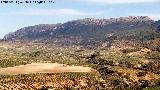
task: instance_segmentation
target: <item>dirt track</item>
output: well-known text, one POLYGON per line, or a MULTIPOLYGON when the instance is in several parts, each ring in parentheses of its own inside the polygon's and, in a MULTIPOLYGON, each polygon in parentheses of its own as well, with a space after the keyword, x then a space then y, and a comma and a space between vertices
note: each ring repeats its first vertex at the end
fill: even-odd
POLYGON ((4 68, 0 68, 0 74, 6 75, 7 74, 15 75, 16 74, 23 74, 38 73, 54 73, 69 72, 91 72, 91 68, 87 67, 77 66, 68 66, 63 64, 53 63, 33 63, 31 64, 23 65, 19 66, 4 68))

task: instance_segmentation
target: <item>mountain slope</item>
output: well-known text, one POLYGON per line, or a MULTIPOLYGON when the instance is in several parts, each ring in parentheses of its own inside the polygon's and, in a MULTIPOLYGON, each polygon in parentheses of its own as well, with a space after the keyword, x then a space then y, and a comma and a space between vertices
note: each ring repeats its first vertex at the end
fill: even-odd
POLYGON ((45 35, 50 34, 46 32, 54 31, 54 29, 58 26, 60 25, 58 24, 39 24, 41 25, 30 26, 22 28, 16 31, 17 32, 10 33, 5 36, 4 35, 4 39, 11 40, 21 40, 30 39, 34 39, 43 37, 44 34, 47 34, 45 35))
POLYGON ((27 40, 32 41, 36 40, 45 41, 56 41, 64 43, 73 44, 81 44, 79 45, 95 44, 99 42, 102 42, 106 40, 119 40, 123 39, 132 40, 139 40, 152 39, 155 37, 159 36, 159 32, 157 35, 157 32, 155 28, 155 26, 159 26, 157 24, 153 25, 155 23, 153 20, 146 16, 138 16, 136 17, 132 16, 128 16, 130 17, 125 17, 106 19, 97 19, 89 18, 78 20, 71 21, 61 24, 44 24, 26 27, 16 31, 16 32, 11 33, 7 34, 4 38, 6 40, 27 40))
POLYGON ((160 20, 155 22, 155 26, 159 32, 160 30, 160 20))

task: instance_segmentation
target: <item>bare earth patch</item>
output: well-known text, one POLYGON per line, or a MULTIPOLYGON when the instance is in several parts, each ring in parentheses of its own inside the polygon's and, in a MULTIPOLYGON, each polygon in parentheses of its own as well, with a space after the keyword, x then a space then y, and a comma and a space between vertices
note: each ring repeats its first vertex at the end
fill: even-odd
POLYGON ((68 66, 64 64, 52 63, 34 63, 30 64, 18 66, 5 68, 0 68, 0 74, 6 74, 4 75, 9 74, 14 75, 19 74, 23 74, 38 73, 54 73, 69 72, 91 72, 91 68, 90 67, 74 66, 68 66))

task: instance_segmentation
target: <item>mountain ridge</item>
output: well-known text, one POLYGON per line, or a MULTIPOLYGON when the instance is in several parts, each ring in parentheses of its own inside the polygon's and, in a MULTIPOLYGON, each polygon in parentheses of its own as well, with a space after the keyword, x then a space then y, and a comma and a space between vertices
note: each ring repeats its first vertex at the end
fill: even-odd
POLYGON ((33 26, 25 27, 18 30, 16 32, 10 33, 4 36, 4 40, 13 40, 11 41, 18 40, 25 40, 32 41, 36 40, 45 41, 56 41, 54 40, 64 43, 75 44, 79 44, 90 43, 95 41, 96 43, 100 41, 110 40, 117 39, 135 39, 147 37, 151 37, 152 34, 156 35, 157 37, 156 30, 160 25, 158 20, 157 22, 153 20, 147 16, 130 16, 128 17, 113 18, 107 19, 100 19, 88 18, 70 21, 67 22, 62 24, 58 23, 59 24, 41 24, 33 26), (147 34, 146 36, 142 34, 147 34), (143 37, 139 37, 142 35, 143 37), (149 35, 148 33, 149 31, 149 35))

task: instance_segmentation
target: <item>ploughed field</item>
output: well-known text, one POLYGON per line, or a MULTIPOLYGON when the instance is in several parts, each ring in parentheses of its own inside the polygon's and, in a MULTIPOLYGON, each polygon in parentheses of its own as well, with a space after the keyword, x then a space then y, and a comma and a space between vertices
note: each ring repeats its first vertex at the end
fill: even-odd
POLYGON ((69 66, 64 64, 52 63, 31 63, 33 64, 22 65, 13 67, 1 68, 0 69, 0 74, 3 75, 9 75, 7 74, 12 75, 23 74, 38 73, 55 73, 70 72, 91 72, 91 68, 87 67, 77 66, 73 66, 75 65, 69 66))

